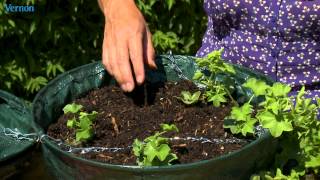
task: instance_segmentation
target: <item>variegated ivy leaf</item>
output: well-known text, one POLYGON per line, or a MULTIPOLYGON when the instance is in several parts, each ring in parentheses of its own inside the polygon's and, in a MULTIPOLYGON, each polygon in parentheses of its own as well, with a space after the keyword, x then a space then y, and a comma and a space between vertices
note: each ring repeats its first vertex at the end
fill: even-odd
POLYGON ((167 124, 160 124, 160 126, 163 132, 164 131, 168 132, 172 131, 179 132, 178 127, 177 129, 176 125, 172 124, 171 125, 167 124))
POLYGON ((84 106, 77 104, 73 103, 71 104, 67 104, 63 109, 63 110, 65 114, 68 113, 72 113, 74 114, 79 112, 83 107, 84 106))
POLYGON ((73 128, 77 126, 76 123, 77 125, 76 119, 74 118, 67 121, 67 127, 69 128, 73 128))
POLYGON ((266 94, 266 90, 271 87, 264 82, 265 81, 254 79, 256 78, 251 78, 247 80, 243 85, 245 87, 250 88, 253 92, 255 96, 265 95, 266 94))
POLYGON ((200 97, 201 93, 202 92, 198 91, 192 94, 188 91, 182 91, 181 93, 181 97, 178 97, 178 99, 180 99, 182 101, 186 104, 190 105, 195 103, 198 102, 198 101, 200 97))
POLYGON ((270 89, 269 87, 269 94, 270 92, 273 96, 280 97, 287 97, 289 92, 290 92, 291 88, 289 85, 282 84, 282 83, 277 82, 273 84, 273 87, 272 85, 270 89))
POLYGON ((269 129, 270 132, 273 137, 280 137, 284 130, 285 131, 292 131, 293 129, 292 125, 288 118, 284 115, 276 115, 271 112, 267 111, 262 111, 264 112, 259 112, 256 117, 261 123, 264 128, 269 129))
POLYGON ((136 156, 140 156, 141 152, 142 154, 143 148, 143 142, 137 139, 135 139, 133 145, 132 144, 134 155, 136 156))
POLYGON ((93 129, 79 129, 78 131, 77 129, 76 136, 76 141, 80 142, 81 141, 86 141, 92 137, 93 135, 93 129))
POLYGON ((239 107, 236 106, 232 107, 231 116, 232 119, 239 121, 245 121, 249 118, 251 118, 251 114, 253 110, 251 105, 249 103, 245 103, 243 106, 239 107))

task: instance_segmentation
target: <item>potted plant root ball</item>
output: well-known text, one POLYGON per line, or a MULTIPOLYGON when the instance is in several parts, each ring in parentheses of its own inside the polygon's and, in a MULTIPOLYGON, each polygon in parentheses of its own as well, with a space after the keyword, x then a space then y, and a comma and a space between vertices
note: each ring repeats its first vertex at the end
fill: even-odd
POLYGON ((53 80, 43 89, 37 95, 33 103, 33 113, 36 128, 39 132, 47 164, 52 173, 58 178, 93 179, 232 179, 248 179, 253 173, 270 166, 273 162, 278 140, 270 135, 280 134, 264 123, 261 103, 267 103, 263 93, 267 93, 273 86, 271 80, 260 74, 239 66, 227 64, 221 58, 221 51, 215 51, 203 58, 170 55, 157 57, 158 70, 146 70, 146 82, 130 93, 125 93, 116 85, 114 80, 107 74, 100 63, 94 63, 79 67, 63 74, 53 80), (259 89, 255 89, 255 85, 264 85, 259 89))

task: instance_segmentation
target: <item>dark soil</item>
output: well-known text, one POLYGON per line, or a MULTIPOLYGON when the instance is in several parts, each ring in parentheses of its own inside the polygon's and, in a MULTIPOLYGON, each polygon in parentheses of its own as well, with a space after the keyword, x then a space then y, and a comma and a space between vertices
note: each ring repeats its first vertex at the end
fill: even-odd
MULTIPOLYGON (((91 141, 78 146, 83 147, 111 147, 128 148, 118 152, 106 152, 79 154, 78 155, 86 158, 108 163, 132 165, 136 164, 136 160, 130 148, 127 147, 131 145, 135 138, 142 140, 160 130, 160 124, 163 123, 175 124, 179 129, 179 133, 172 133, 167 135, 171 137, 202 137, 211 139, 218 138, 223 139, 233 137, 223 129, 223 118, 229 114, 231 105, 227 105, 220 108, 216 108, 211 105, 199 103, 193 106, 187 106, 176 98, 182 90, 187 90, 193 92, 198 91, 197 87, 190 82, 183 81, 178 83, 170 82, 163 84, 146 84, 137 88, 131 93, 124 93, 118 86, 108 86, 94 90, 74 101, 85 106, 85 111, 90 112, 94 110, 99 113, 94 123, 95 136, 91 141)), ((208 159, 228 153, 241 148, 244 144, 221 144, 205 143, 179 140, 175 140, 170 142, 172 148, 179 158, 179 163, 188 163, 208 159)), ((48 135, 54 138, 68 141, 76 136, 74 130, 67 128, 66 123, 70 116, 66 115, 62 115, 55 124, 51 125, 48 130, 48 135)))

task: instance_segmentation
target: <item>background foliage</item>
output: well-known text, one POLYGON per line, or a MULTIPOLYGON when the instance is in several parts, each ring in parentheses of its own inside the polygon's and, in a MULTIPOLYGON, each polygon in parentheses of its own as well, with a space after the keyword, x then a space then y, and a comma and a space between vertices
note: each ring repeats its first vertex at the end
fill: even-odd
MULTIPOLYGON (((11 92, 18 96, 31 100, 38 90, 45 85, 51 79, 63 71, 100 59, 103 34, 104 18, 98 6, 97 1, 87 0, 75 0, 69 1, 61 0, 47 1, 43 0, 39 1, 31 0, 3 0, 0 5, 0 88, 11 92), (4 4, 23 5, 35 5, 35 13, 5 13, 4 4)), ((153 36, 154 45, 158 54, 166 53, 171 50, 175 54, 194 54, 201 44, 201 40, 206 26, 206 18, 202 6, 202 0, 135 0, 145 17, 153 36)))

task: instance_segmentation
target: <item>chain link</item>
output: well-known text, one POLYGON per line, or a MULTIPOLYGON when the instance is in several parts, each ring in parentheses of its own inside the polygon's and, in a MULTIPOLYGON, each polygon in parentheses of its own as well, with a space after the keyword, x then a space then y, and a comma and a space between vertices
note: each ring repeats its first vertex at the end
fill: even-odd
POLYGON ((168 59, 170 62, 170 64, 169 64, 171 68, 175 71, 180 79, 188 80, 190 79, 186 77, 183 72, 176 63, 176 58, 175 60, 174 56, 170 50, 170 52, 168 58, 168 59))
MULTIPOLYGON (((187 80, 191 80, 187 77, 186 77, 180 67, 177 65, 176 60, 173 54, 169 52, 169 54, 168 58, 170 62, 169 66, 175 71, 180 79, 187 80)), ((201 89, 205 89, 205 85, 202 84, 197 82, 193 82, 197 87, 201 89)), ((199 69, 202 70, 204 69, 199 69)))
MULTIPOLYGON (((53 142, 62 149, 67 152, 71 153, 75 153, 86 154, 92 152, 96 153, 103 152, 113 152, 126 151, 131 150, 132 146, 124 147, 121 148, 117 147, 108 148, 106 147, 90 147, 84 148, 78 147, 74 147, 65 143, 63 140, 53 138, 47 135, 43 135, 39 136, 38 134, 34 133, 22 134, 17 128, 13 129, 8 128, 4 128, 2 132, 6 136, 12 137, 13 138, 18 141, 34 141, 42 143, 43 142, 43 138, 47 138, 49 140, 53 142)), ((170 141, 188 141, 204 143, 216 144, 220 145, 221 144, 245 144, 250 142, 252 140, 247 140, 235 138, 218 139, 220 138, 211 139, 203 137, 175 137, 173 138, 169 138, 170 141)), ((259 136, 264 133, 264 132, 263 128, 258 126, 256 129, 258 133, 255 133, 259 136)))
POLYGON ((203 144, 205 143, 218 144, 216 145, 225 144, 244 144, 249 142, 249 140, 245 140, 236 138, 233 138, 219 139, 220 138, 210 139, 202 137, 185 137, 187 138, 173 137, 175 138, 170 138, 170 140, 182 140, 186 141, 199 142, 203 144))
POLYGON ((16 140, 17 141, 38 141, 38 137, 39 137, 37 133, 28 133, 26 134, 21 132, 16 128, 12 129, 8 128, 3 128, 3 131, 2 132, 5 136, 10 137, 16 140))

